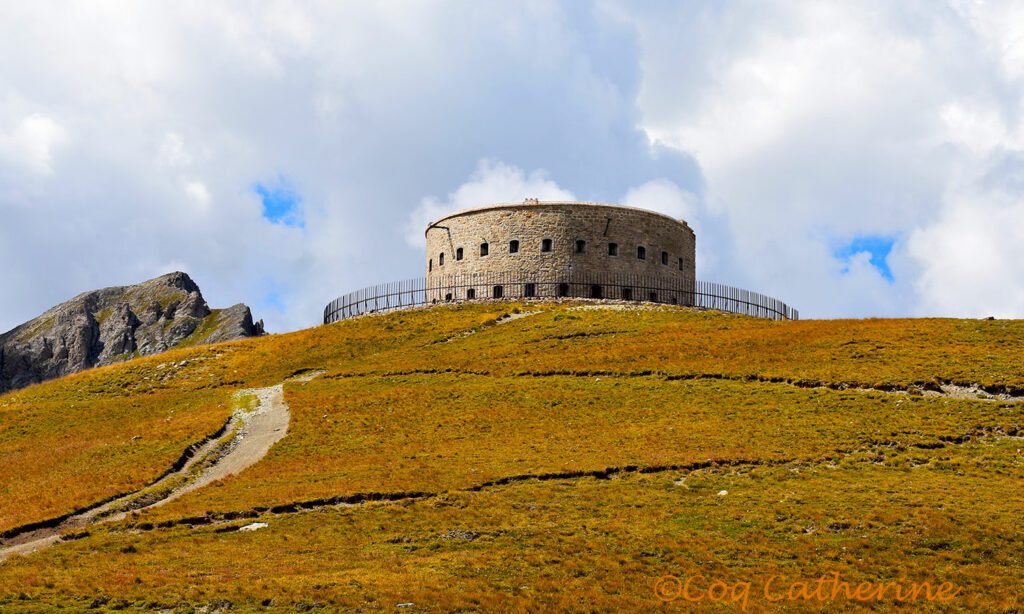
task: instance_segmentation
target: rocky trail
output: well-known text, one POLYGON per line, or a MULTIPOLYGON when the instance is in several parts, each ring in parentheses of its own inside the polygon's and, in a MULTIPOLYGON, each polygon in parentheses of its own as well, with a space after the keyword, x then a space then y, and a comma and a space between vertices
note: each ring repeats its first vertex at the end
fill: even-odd
MULTIPOLYGON (((291 414, 284 399, 283 383, 275 386, 238 391, 236 397, 239 407, 218 431, 186 450, 180 459, 162 476, 143 488, 59 517, 9 530, 0 537, 0 561, 14 555, 34 552, 64 540, 73 539, 77 533, 92 525, 123 519, 128 513, 162 505, 187 493, 243 471, 263 458, 273 445, 287 434, 291 414)), ((311 371, 285 380, 303 384, 320 375, 323 371, 311 371)))

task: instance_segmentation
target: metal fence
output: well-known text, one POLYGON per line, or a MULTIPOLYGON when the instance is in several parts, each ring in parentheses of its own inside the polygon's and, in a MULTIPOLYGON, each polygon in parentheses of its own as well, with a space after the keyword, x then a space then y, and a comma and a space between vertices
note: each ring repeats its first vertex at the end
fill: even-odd
POLYGON ((514 273, 489 273, 472 275, 436 276, 375 285, 338 297, 324 308, 324 324, 364 314, 459 301, 513 299, 587 298, 627 301, 641 301, 699 307, 778 320, 795 320, 799 318, 799 311, 778 300, 759 293, 711 282, 668 278, 609 274, 560 277, 514 273))

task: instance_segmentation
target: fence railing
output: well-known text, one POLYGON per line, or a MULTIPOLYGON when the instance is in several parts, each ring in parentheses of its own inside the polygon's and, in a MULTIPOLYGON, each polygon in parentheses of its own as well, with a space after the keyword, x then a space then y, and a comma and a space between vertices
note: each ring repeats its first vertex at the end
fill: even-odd
POLYGON ((626 301, 641 301, 699 307, 777 320, 795 320, 800 317, 798 311, 777 299, 758 293, 712 282, 655 277, 607 274, 593 274, 563 277, 517 273, 488 273, 472 275, 435 276, 381 284, 361 289, 342 296, 329 303, 324 310, 324 324, 360 315, 449 302, 473 300, 568 298, 590 298, 626 301))

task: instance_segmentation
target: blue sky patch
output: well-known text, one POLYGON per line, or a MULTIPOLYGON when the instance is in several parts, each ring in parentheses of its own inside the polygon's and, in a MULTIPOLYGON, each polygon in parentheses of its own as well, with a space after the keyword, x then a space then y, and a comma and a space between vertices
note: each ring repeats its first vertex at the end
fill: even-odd
POLYGON ((870 264, 875 267, 882 276, 891 284, 895 281, 887 260, 895 242, 895 237, 877 236, 864 236, 855 238, 850 242, 834 251, 835 258, 848 262, 853 255, 866 252, 870 254, 870 264))
POLYGON ((293 227, 304 228, 304 223, 299 206, 302 201, 301 196, 288 180, 280 176, 272 182, 259 182, 254 185, 254 190, 261 200, 263 211, 263 217, 272 223, 293 227))

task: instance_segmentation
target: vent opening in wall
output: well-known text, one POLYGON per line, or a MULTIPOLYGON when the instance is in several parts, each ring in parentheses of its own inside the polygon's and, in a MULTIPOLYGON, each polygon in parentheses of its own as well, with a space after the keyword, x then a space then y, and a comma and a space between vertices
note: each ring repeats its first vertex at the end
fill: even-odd
POLYGON ((580 254, 585 253, 586 245, 586 240, 577 240, 575 243, 575 253, 580 254))
POLYGON ((608 246, 608 255, 611 256, 617 256, 618 254, 618 245, 615 243, 609 243, 608 246))
POLYGON ((536 296, 536 287, 534 283, 526 283, 524 286, 524 297, 530 298, 536 296))
POLYGON ((646 258, 646 248, 643 246, 638 246, 637 249, 637 258, 641 260, 645 260, 646 258))
POLYGON ((541 252, 551 252, 553 247, 553 239, 543 239, 541 245, 541 252))
POLYGON ((517 240, 511 240, 509 243, 509 253, 518 253, 519 249, 519 241, 517 240))
POLYGON ((485 242, 480 245, 480 256, 487 256, 489 252, 489 247, 488 243, 485 242))
POLYGON ((557 297, 565 297, 569 296, 569 283, 559 283, 557 290, 557 297))
POLYGON ((462 249, 461 247, 456 249, 456 260, 459 261, 463 260, 464 254, 463 247, 462 249))
POLYGON ((503 298, 503 286, 497 285, 492 288, 492 297, 496 299, 503 298))
POLYGON ((476 295, 475 288, 469 288, 466 292, 466 298, 470 300, 475 299, 476 295))

